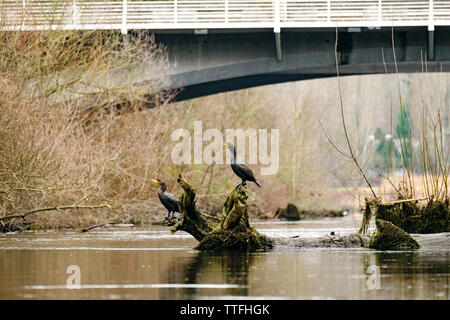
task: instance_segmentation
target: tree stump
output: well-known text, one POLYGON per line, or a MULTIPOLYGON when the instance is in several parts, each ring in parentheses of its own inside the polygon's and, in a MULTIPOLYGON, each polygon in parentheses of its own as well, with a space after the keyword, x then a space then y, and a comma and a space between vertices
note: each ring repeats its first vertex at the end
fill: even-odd
POLYGON ((172 227, 171 232, 174 233, 180 230, 187 232, 193 236, 199 243, 196 249, 203 251, 214 251, 228 249, 253 251, 266 249, 272 247, 272 241, 266 236, 260 233, 249 224, 247 208, 247 203, 248 196, 247 187, 240 185, 233 189, 226 199, 222 209, 221 217, 215 217, 200 212, 196 209, 195 190, 183 177, 180 172, 177 181, 184 191, 179 200, 180 220, 172 227))
POLYGON ((416 249, 420 248, 420 244, 407 233, 403 230, 390 222, 379 219, 376 219, 377 232, 365 246, 372 249, 383 250, 407 250, 416 249))

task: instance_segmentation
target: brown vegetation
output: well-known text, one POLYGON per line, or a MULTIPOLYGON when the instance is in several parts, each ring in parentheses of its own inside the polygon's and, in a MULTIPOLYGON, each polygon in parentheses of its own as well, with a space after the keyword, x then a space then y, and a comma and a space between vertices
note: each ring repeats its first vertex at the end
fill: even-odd
POLYGON ((144 212, 148 209, 142 202, 150 198, 150 173, 159 169, 160 161, 150 161, 166 151, 157 141, 161 139, 159 130, 161 111, 148 111, 136 112, 147 105, 146 94, 160 90, 163 79, 144 85, 135 83, 135 68, 146 64, 148 74, 163 74, 166 60, 164 50, 155 44, 153 38, 137 35, 124 45, 121 33, 107 32, 77 32, 56 31, 52 32, 0 32, 0 206, 1 228, 8 230, 20 228, 23 219, 17 218, 5 219, 4 216, 27 215, 29 220, 41 227, 63 227, 107 221, 113 215, 123 220, 135 210, 144 212), (52 213, 41 214, 40 208, 54 208, 52 213), (117 113, 117 105, 127 101, 128 107, 122 107, 117 113), (93 212, 85 210, 99 206, 103 208, 93 212), (61 208, 74 210, 62 212, 61 208))
MULTIPOLYGON (((392 47, 398 91, 399 109, 399 122, 396 126, 396 132, 393 131, 393 104, 391 95, 390 124, 390 138, 381 137, 385 143, 382 150, 386 159, 385 164, 375 168, 378 176, 386 179, 395 191, 396 201, 387 203, 383 194, 377 193, 367 174, 365 162, 360 157, 350 139, 345 114, 339 71, 337 51, 338 32, 336 28, 335 56, 336 60, 337 83, 339 91, 339 102, 340 118, 345 139, 346 149, 339 148, 327 134, 327 139, 337 152, 350 160, 369 191, 365 198, 364 216, 359 232, 362 233, 367 232, 369 222, 373 211, 375 211, 376 219, 382 219, 390 221, 400 228, 406 228, 414 232, 437 233, 450 230, 450 214, 448 185, 450 166, 446 129, 441 116, 441 107, 446 107, 449 101, 445 101, 443 106, 436 104, 427 104, 423 98, 419 106, 419 121, 415 121, 410 109, 404 104, 399 75, 397 68, 394 38, 394 32, 392 28, 392 47), (393 166, 395 134, 397 138, 398 159, 402 175, 399 186, 395 185, 390 176, 393 166), (416 196, 418 190, 415 179, 417 173, 422 179, 422 186, 426 196, 423 200, 428 200, 425 206, 416 204, 418 200, 416 196)), ((426 60, 423 64, 426 70, 426 60)), ((381 224, 377 223, 378 230, 381 224)))
MULTIPOLYGON (((444 150, 448 150, 449 108, 448 86, 450 77, 444 74, 399 75, 399 87, 395 76, 342 77, 340 91, 335 78, 282 84, 232 92, 166 105, 171 94, 155 95, 164 85, 164 78, 154 77, 166 74, 167 53, 149 37, 135 34, 125 46, 120 32, 42 32, 0 33, 0 216, 21 215, 39 208, 70 206, 78 209, 31 214, 27 218, 31 224, 40 227, 82 227, 114 221, 122 223, 142 223, 163 220, 165 213, 150 179, 161 178, 168 182, 168 190, 177 197, 181 192, 175 181, 180 170, 188 180, 200 190, 198 208, 203 211, 212 212, 221 210, 225 196, 239 181, 227 165, 174 165, 170 156, 174 143, 169 136, 175 128, 193 129, 193 121, 202 119, 204 128, 216 128, 222 131, 227 128, 280 128, 280 171, 274 176, 259 176, 259 165, 250 166, 265 188, 259 189, 249 184, 248 212, 251 217, 260 212, 273 214, 277 208, 293 203, 301 210, 357 210, 369 193, 349 158, 333 152, 319 125, 319 119, 339 149, 347 144, 339 120, 341 113, 336 106, 336 97, 342 92, 349 139, 365 170, 375 172, 371 161, 373 154, 368 137, 379 127, 388 133, 390 128, 390 105, 396 111, 401 103, 393 98, 402 89, 407 91, 401 102, 408 105, 411 115, 423 116, 418 106, 422 101, 431 115, 436 115, 435 108, 440 108, 444 150), (92 211, 81 206, 96 206, 105 204, 110 206, 92 211), (142 85, 138 80, 144 78, 156 80, 142 85), (155 104, 163 108, 146 108, 155 104)), ((368 175, 375 191, 386 201, 396 200, 399 179, 392 170, 388 178, 368 175)), ((421 173, 414 170, 416 197, 428 195, 421 173)), ((432 156, 425 163, 430 177, 442 176, 440 166, 436 166, 432 156)), ((0 226, 22 227, 23 219, 18 218, 0 222, 0 226)), ((435 116, 427 127, 439 130, 435 116)), ((445 194, 441 179, 437 186, 441 195, 445 194)), ((428 138, 429 150, 436 143, 428 138)))

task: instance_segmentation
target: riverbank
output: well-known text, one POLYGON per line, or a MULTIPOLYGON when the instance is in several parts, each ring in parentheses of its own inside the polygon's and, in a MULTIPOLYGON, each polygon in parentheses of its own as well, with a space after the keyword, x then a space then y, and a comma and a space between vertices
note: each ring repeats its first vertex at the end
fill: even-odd
MULTIPOLYGON (((155 194, 155 196, 145 200, 126 202, 119 205, 107 206, 93 210, 85 209, 81 208, 69 210, 59 210, 39 211, 26 216, 26 219, 20 218, 14 218, 14 220, 8 220, 0 221, 0 232, 7 232, 29 230, 84 229, 95 225, 112 223, 115 224, 132 224, 136 226, 161 225, 166 225, 166 220, 167 212, 155 194)), ((271 212, 264 212, 260 205, 253 199, 249 199, 248 210, 249 217, 253 220, 265 220, 275 222, 281 220, 308 220, 321 219, 331 217, 338 219, 345 216, 350 213, 345 210, 332 210, 318 209, 300 210, 296 209, 297 214, 296 219, 286 219, 286 217, 278 215, 277 211, 271 212)), ((220 215, 223 202, 216 200, 209 203, 204 197, 199 200, 198 206, 200 211, 213 215, 220 215)), ((357 216, 361 213, 355 213, 357 216)))

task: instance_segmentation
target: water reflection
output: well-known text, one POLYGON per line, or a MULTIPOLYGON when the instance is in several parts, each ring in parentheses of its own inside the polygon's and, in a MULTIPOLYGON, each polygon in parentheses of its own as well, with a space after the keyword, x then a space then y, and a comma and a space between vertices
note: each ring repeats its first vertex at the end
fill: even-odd
POLYGON ((197 252, 191 249, 197 243, 187 236, 165 237, 167 230, 150 229, 141 231, 131 230, 119 234, 114 231, 97 232, 82 237, 76 233, 16 234, 0 236, 0 299, 196 299, 215 298, 351 299, 449 299, 450 251, 381 252, 358 249, 304 249, 279 246, 267 252, 249 253, 226 252, 222 253, 197 252), (68 265, 79 265, 81 272, 81 289, 66 289, 67 276, 66 272, 68 265), (380 271, 380 289, 371 289, 368 285, 368 266, 377 265, 380 271))
MULTIPOLYGON (((197 252, 184 264, 182 264, 172 261, 169 267, 165 278, 167 283, 173 283, 181 280, 186 284, 214 284, 219 285, 223 283, 230 286, 219 292, 220 295, 229 296, 248 296, 249 284, 249 270, 254 260, 253 255, 249 253, 229 252, 218 253, 208 252, 197 252)), ((194 299, 201 296, 218 295, 217 288, 206 289, 201 287, 186 287, 178 291, 174 290, 162 295, 160 299, 172 299, 176 298, 187 299, 194 299)))
POLYGON ((428 252, 419 251, 417 252, 377 252, 373 253, 376 265, 380 266, 382 294, 387 299, 449 299, 449 294, 450 252, 446 251, 428 252))
POLYGON ((449 278, 450 268, 448 252, 377 252, 362 250, 303 250, 288 248, 282 248, 265 253, 198 253, 188 261, 186 265, 177 265, 179 269, 172 267, 167 271, 167 283, 175 282, 179 279, 177 275, 182 274, 186 284, 195 283, 216 283, 240 285, 239 287, 229 288, 222 291, 201 288, 184 288, 178 292, 174 290, 167 295, 160 296, 164 299, 177 298, 220 298, 224 295, 228 298, 242 298, 249 297, 303 299, 449 299, 449 278), (380 289, 370 287, 368 283, 371 274, 367 269, 372 265, 380 267, 380 289))

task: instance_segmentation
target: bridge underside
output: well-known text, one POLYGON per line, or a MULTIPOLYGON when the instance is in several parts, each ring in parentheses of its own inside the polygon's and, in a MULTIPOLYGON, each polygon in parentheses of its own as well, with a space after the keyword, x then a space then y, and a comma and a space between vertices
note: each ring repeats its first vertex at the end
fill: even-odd
MULTIPOLYGON (((329 68, 321 68, 305 70, 289 70, 282 72, 253 75, 214 81, 184 86, 176 97, 175 101, 180 101, 218 93, 266 85, 294 81, 317 79, 336 76, 336 68, 334 66, 329 68)), ((354 65, 349 68, 343 66, 339 66, 340 76, 376 74, 385 74, 387 69, 389 73, 395 73, 395 65, 391 64, 385 69, 383 64, 362 64, 358 65, 354 65)), ((397 66, 399 73, 414 73, 421 72, 423 66, 420 62, 408 63, 399 62, 397 66)), ((428 72, 450 72, 450 62, 427 62, 427 67, 428 72)))
MULTIPOLYGON (((332 29, 290 30, 283 29, 279 37, 270 30, 262 30, 258 32, 250 30, 230 31, 215 30, 211 31, 201 30, 187 32, 161 33, 156 34, 156 40, 166 46, 169 56, 171 83, 172 88, 183 88, 177 99, 182 100, 227 91, 283 82, 336 76, 335 55, 336 31, 332 29)), ((340 75, 355 75, 385 73, 395 73, 394 52, 399 72, 450 72, 450 27, 440 27, 430 32, 426 27, 410 28, 395 28, 393 39, 391 29, 344 28, 339 30, 337 53, 340 75)))

